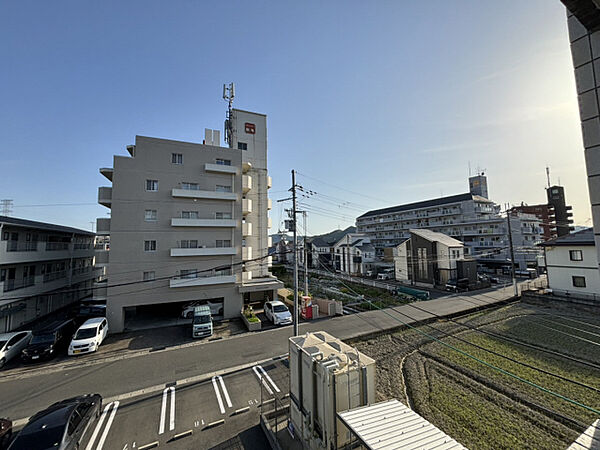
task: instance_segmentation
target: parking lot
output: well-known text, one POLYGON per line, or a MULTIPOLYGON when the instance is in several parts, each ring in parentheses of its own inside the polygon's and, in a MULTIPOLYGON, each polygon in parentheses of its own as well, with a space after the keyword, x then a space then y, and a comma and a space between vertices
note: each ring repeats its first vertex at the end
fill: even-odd
POLYGON ((196 383, 179 385, 176 380, 166 384, 163 391, 148 395, 124 400, 125 395, 112 399, 105 399, 102 416, 88 434, 89 441, 85 450, 116 449, 122 450, 164 447, 171 449, 209 448, 233 448, 262 449, 269 446, 261 430, 255 427, 259 422, 261 395, 259 376, 263 377, 265 384, 264 392, 266 401, 266 388, 281 396, 289 391, 289 382, 287 360, 275 360, 269 363, 251 367, 241 371, 209 379, 196 383))

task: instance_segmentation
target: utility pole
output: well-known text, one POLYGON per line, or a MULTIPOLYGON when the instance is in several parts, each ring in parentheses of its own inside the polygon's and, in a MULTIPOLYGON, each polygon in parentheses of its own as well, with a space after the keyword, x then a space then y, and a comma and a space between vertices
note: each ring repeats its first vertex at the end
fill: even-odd
POLYGON ((307 261, 308 255, 307 242, 306 237, 307 239, 306 211, 302 211, 303 215, 304 237, 304 295, 309 296, 308 289, 308 266, 307 261))
POLYGON ((293 235, 294 247, 294 308, 293 315, 294 327, 293 331, 295 336, 299 336, 298 325, 298 249, 297 247, 298 243, 297 236, 296 197, 296 188, 295 171, 291 170, 292 180, 292 199, 293 203, 292 210, 293 235))
POLYGON ((512 276, 512 283, 514 287, 515 296, 519 296, 518 290, 518 286, 516 280, 515 265, 515 261, 513 244, 511 224, 510 215, 510 211, 507 203, 506 207, 507 217, 508 232, 510 249, 511 260, 512 272, 511 270, 512 276))

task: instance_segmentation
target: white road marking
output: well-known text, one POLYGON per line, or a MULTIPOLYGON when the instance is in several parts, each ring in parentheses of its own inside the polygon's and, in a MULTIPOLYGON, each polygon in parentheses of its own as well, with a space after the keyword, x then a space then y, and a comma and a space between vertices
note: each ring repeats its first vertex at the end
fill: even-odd
POLYGON ((170 400, 170 409, 169 430, 174 430, 175 426, 175 386, 171 386, 164 389, 162 399, 160 420, 159 427, 159 435, 165 433, 165 428, 166 414, 167 404, 169 400, 168 395, 169 391, 171 393, 170 400))
POLYGON ((221 414, 225 414, 225 409, 222 401, 217 382, 216 376, 213 376, 212 379, 213 388, 214 388, 216 396, 218 401, 219 407, 221 414))
POLYGON ((232 404, 227 390, 224 383, 222 376, 217 376, 217 377, 219 380, 225 399, 227 403, 228 407, 232 408, 232 404))
POLYGON ((119 406, 119 402, 115 401, 107 404, 104 409, 101 416, 99 421, 87 445, 86 450, 92 450, 93 447, 99 432, 102 428, 102 426, 108 414, 108 412, 112 406, 112 411, 103 433, 98 443, 97 450, 101 450, 115 415, 119 406))
POLYGON ((258 369, 258 366, 254 366, 253 369, 258 378, 260 383, 266 388, 269 393, 269 394, 273 395, 273 392, 269 386, 264 380, 258 369))
MULTIPOLYGON (((276 392, 280 392, 280 390, 278 387, 268 374, 261 365, 256 365, 252 368, 260 380, 262 380, 263 375, 264 376, 275 390, 276 392), (263 373, 261 375, 258 370, 263 373)), ((269 393, 273 393, 267 385, 265 383, 265 386, 269 392, 269 393)))

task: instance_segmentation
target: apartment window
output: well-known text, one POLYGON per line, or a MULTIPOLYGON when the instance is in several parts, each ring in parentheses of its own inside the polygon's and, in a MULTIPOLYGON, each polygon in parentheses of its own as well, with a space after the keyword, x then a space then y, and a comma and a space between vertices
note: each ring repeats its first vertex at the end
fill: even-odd
POLYGON ((242 142, 238 142, 238 149, 241 150, 247 150, 247 143, 242 142))
POLYGON ((158 180, 146 180, 146 191, 153 192, 159 191, 158 190, 158 180))
POLYGON ((232 219, 232 214, 229 212, 216 212, 215 214, 215 218, 218 219, 232 219))
POLYGON ((185 190, 199 190, 199 187, 198 183, 194 183, 182 182, 181 187, 185 190))
POLYGON ((172 161, 170 161, 174 164, 179 164, 177 165, 183 164, 183 155, 178 153, 172 153, 172 161))
POLYGON ((216 240, 216 247, 219 248, 227 247, 231 247, 231 240, 216 240))
POLYGON ((145 240, 144 243, 144 251, 148 252, 152 252, 156 251, 156 240, 145 240))
POLYGON ((216 160, 216 164, 219 165, 231 166, 231 160, 217 158, 216 160))
POLYGON ((143 273, 143 280, 146 281, 154 280, 155 278, 155 271, 146 271, 144 272, 143 273))
POLYGON ((182 211, 181 216, 184 219, 198 219, 198 211, 182 211))
POLYGON ((225 192, 229 193, 232 192, 232 188, 231 186, 221 185, 216 185, 215 191, 218 192, 225 192))
POLYGON ((195 269, 184 269, 180 270, 180 277, 183 278, 196 278, 198 275, 198 271, 195 269))
POLYGON ((198 248, 198 240, 182 240, 180 243, 180 248, 198 248))
POLYGON ((9 240, 9 233, 8 231, 4 231, 2 235, 2 240, 6 241, 9 240))
POLYGON ((153 210, 149 209, 150 210, 145 210, 145 221, 156 221, 157 219, 157 210, 153 210))
POLYGON ((582 261, 583 259, 583 255, 581 250, 570 250, 569 253, 571 262, 572 261, 582 261))
POLYGON ((586 286, 586 284, 585 277, 581 276, 572 276, 572 283, 574 287, 585 288, 586 286))
POLYGON ((216 270, 215 272, 215 276, 226 276, 231 275, 231 268, 225 268, 227 269, 216 270))

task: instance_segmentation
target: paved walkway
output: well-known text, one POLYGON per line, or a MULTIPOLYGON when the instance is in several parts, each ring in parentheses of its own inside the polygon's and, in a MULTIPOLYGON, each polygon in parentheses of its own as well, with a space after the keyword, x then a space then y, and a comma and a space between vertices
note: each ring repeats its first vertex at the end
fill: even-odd
MULTIPOLYGON (((170 383, 183 379, 284 354, 288 351, 288 338, 292 335, 293 327, 288 326, 264 332, 245 334, 219 341, 207 342, 202 344, 107 360, 95 365, 80 367, 69 366, 64 369, 45 372, 39 369, 13 377, 0 378, 0 416, 9 416, 15 419, 26 417, 53 402, 80 394, 96 392, 108 398, 163 383, 170 383)), ((425 310, 441 316, 460 314, 508 300, 513 296, 512 288, 505 288, 472 295, 456 295, 418 303, 420 310, 408 305, 300 324, 300 333, 322 330, 342 339, 347 340, 392 329, 407 324, 433 318, 425 310)))

